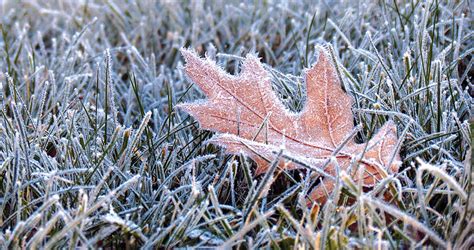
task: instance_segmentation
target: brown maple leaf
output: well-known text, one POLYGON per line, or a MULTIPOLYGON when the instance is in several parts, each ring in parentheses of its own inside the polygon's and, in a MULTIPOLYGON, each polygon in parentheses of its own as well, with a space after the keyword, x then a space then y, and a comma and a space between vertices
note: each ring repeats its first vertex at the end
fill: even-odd
MULTIPOLYGON (((273 90, 270 75, 263 67, 258 58, 249 54, 244 60, 240 74, 236 76, 228 74, 213 61, 209 59, 201 59, 192 51, 183 48, 182 53, 186 59, 185 72, 204 92, 209 99, 193 103, 185 103, 177 106, 198 120, 203 129, 219 132, 208 142, 225 147, 227 154, 245 154, 257 163, 257 175, 265 172, 283 146, 285 158, 280 160, 280 167, 288 169, 300 168, 304 165, 320 169, 330 176, 335 176, 337 167, 351 174, 355 182, 362 177, 363 186, 370 187, 388 175, 386 171, 397 172, 400 164, 399 156, 396 150, 397 136, 395 124, 389 120, 367 144, 356 144, 350 136, 354 129, 351 97, 342 90, 334 66, 330 61, 324 48, 318 46, 319 56, 317 63, 305 72, 307 91, 306 107, 299 113, 290 112, 281 102, 273 90), (337 162, 327 162, 332 156, 337 162), (365 169, 362 174, 355 169, 365 169)), ((323 178, 320 184, 313 189, 309 198, 314 201, 324 202, 328 195, 327 190, 332 190, 335 184, 334 178, 323 178)))

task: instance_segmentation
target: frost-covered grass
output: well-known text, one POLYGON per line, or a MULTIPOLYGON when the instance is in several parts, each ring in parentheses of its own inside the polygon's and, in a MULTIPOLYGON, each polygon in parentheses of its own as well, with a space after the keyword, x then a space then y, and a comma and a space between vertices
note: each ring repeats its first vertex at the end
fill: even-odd
POLYGON ((379 248, 416 247, 424 245, 465 249, 474 244, 474 235, 470 127, 473 54, 472 5, 467 1, 318 1, 314 3, 276 3, 272 1, 224 4, 219 1, 193 1, 189 3, 144 1, 12 1, 1 1, 0 77, 0 248, 79 247, 226 246, 286 248, 300 246, 306 248, 379 248), (298 75, 315 60, 314 49, 315 44, 326 44, 339 62, 339 72, 345 89, 354 99, 354 122, 363 126, 357 140, 366 141, 389 118, 398 124, 403 168, 364 194, 359 185, 342 174, 328 204, 322 207, 307 208, 305 196, 310 189, 306 171, 289 171, 265 178, 252 176, 255 169, 252 161, 241 156, 227 156, 218 148, 202 143, 212 135, 186 114, 173 108, 177 103, 204 98, 200 91, 187 79, 182 69, 183 59, 179 53, 180 47, 190 47, 217 60, 229 72, 238 73, 240 58, 248 52, 256 52, 272 71, 276 90, 285 104, 293 110, 301 110, 305 101, 304 81, 298 75), (378 194, 387 188, 397 192, 395 201, 389 204, 378 194))

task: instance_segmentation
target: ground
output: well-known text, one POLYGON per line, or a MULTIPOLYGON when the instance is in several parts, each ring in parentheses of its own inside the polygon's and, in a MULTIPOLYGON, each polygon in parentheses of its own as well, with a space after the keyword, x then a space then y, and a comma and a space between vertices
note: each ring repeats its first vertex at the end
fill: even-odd
POLYGON ((156 247, 217 246, 252 248, 324 248, 414 248, 422 246, 461 249, 472 247, 474 240, 470 121, 472 100, 473 53, 472 2, 468 1, 245 1, 86 1, 0 1, 1 27, 0 54, 0 248, 156 247), (393 173, 369 191, 343 175, 325 205, 307 206, 306 197, 312 186, 310 170, 285 171, 273 176, 255 176, 255 162, 242 155, 226 155, 221 148, 205 143, 214 133, 201 129, 196 120, 174 106, 206 98, 184 71, 180 48, 189 48, 214 60, 229 73, 238 74, 242 59, 248 52, 257 55, 272 74, 273 87, 284 105, 296 113, 305 106, 306 95, 303 71, 317 61, 316 45, 325 46, 338 64, 342 86, 353 101, 354 124, 362 124, 356 140, 363 144, 388 120, 396 122, 402 165, 398 173, 393 173), (392 190, 391 201, 379 194, 381 190, 392 190))

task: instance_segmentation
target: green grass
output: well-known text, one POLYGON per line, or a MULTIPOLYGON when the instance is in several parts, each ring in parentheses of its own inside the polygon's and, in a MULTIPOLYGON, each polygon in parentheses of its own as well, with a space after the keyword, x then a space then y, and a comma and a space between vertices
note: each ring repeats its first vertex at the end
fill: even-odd
POLYGON ((472 2, 466 1, 320 1, 313 3, 258 1, 223 3, 219 1, 165 1, 158 3, 151 1, 24 1, 1 2, 0 76, 0 248, 159 247, 195 247, 230 246, 248 248, 418 248, 425 245, 440 248, 466 249, 474 245, 471 151, 471 120, 473 60, 472 2), (246 157, 225 155, 221 149, 204 143, 213 133, 199 129, 199 124, 186 114, 175 109, 176 104, 203 98, 202 92, 184 75, 179 48, 190 47, 216 60, 229 72, 238 74, 241 58, 248 53, 257 53, 273 76, 274 89, 288 108, 299 112, 305 105, 305 85, 301 73, 316 59, 314 46, 320 44, 329 46, 336 61, 343 87, 354 100, 354 123, 362 125, 356 140, 365 142, 389 118, 397 123, 403 167, 368 192, 341 172, 336 186, 324 207, 307 208, 305 197, 311 189, 310 170, 278 172, 255 178, 255 164, 246 157), (396 193, 396 202, 386 203, 380 193, 388 188, 396 193))

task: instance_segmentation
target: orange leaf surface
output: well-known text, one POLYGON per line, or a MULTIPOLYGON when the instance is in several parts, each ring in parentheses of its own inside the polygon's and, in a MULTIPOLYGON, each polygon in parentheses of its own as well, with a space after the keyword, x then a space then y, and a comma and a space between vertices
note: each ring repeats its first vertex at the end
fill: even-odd
MULTIPOLYGON (((307 87, 307 98, 306 105, 300 113, 293 113, 283 105, 273 90, 270 75, 264 68, 257 57, 248 54, 243 62, 240 74, 236 76, 228 74, 213 61, 209 59, 202 59, 190 50, 183 49, 182 53, 186 61, 185 72, 206 94, 208 100, 179 104, 178 107, 190 114, 199 121, 202 128, 218 133, 208 142, 224 147, 228 154, 245 154, 257 163, 257 175, 265 172, 283 146, 285 159, 280 159, 280 166, 289 169, 300 168, 304 165, 320 169, 330 176, 336 175, 336 167, 351 174, 355 182, 362 176, 364 186, 370 187, 388 175, 387 171, 397 172, 400 164, 399 155, 396 151, 397 135, 395 124, 389 120, 367 144, 356 144, 350 136, 354 129, 351 97, 342 90, 334 67, 329 58, 325 49, 319 47, 319 57, 317 63, 305 72, 305 79, 307 87), (326 161, 332 157, 338 162, 330 161, 329 165, 326 161), (359 173, 356 169, 364 169, 364 173, 359 173)), ((312 190, 310 200, 324 202, 328 195, 327 190, 332 190, 335 184, 334 178, 322 178, 321 183, 312 190)))

